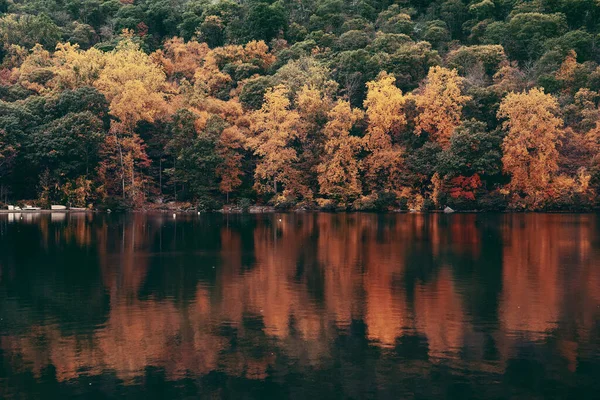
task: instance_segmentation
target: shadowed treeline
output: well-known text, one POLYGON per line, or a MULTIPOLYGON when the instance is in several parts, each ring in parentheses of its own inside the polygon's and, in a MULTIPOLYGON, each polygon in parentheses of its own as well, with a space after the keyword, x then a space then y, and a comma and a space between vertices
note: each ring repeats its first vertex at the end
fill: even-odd
POLYGON ((196 395, 267 397, 395 397, 409 394, 421 397, 564 397, 587 394, 598 388, 600 293, 600 237, 596 215, 476 215, 281 214, 250 216, 138 214, 111 216, 85 214, 24 216, 0 215, 0 389, 10 397, 20 392, 35 397, 40 393, 60 395, 84 394, 99 390, 106 397, 122 394, 145 396, 196 395), (165 392, 150 390, 156 384, 165 392))

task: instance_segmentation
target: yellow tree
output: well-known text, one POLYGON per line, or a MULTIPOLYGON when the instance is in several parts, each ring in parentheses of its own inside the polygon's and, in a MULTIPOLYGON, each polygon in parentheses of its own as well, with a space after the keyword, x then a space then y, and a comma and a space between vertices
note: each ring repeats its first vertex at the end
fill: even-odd
POLYGON ((53 64, 50 53, 37 43, 31 50, 31 52, 20 66, 18 74, 18 82, 24 87, 30 90, 40 93, 47 89, 44 84, 47 82, 40 82, 40 77, 47 81, 47 77, 51 77, 53 64))
POLYGON ((296 163, 298 159, 297 152, 291 145, 292 140, 296 138, 299 119, 298 113, 292 109, 288 95, 288 90, 281 84, 265 92, 265 100, 261 109, 254 112, 250 115, 250 131, 251 135, 248 139, 248 145, 259 158, 255 173, 255 188, 262 193, 278 193, 278 183, 284 187, 284 194, 310 196, 307 187, 301 183, 301 173, 297 168, 296 163))
POLYGON ((237 45, 231 45, 220 47, 213 49, 212 53, 218 66, 222 68, 224 65, 234 63, 232 64, 252 63, 263 69, 269 68, 276 60, 276 58, 273 54, 269 53, 269 48, 264 41, 250 41, 245 46, 237 45))
POLYGON ((455 69, 451 70, 438 66, 430 68, 425 85, 422 89, 421 93, 416 96, 416 103, 419 113, 416 120, 416 132, 419 136, 422 132, 427 132, 432 140, 436 141, 444 148, 448 148, 451 137, 455 129, 460 123, 462 109, 464 105, 471 97, 462 95, 461 90, 464 78, 460 77, 455 69))
POLYGON ((359 177, 359 166, 356 156, 361 147, 361 139, 348 133, 356 122, 362 118, 362 112, 357 109, 352 109, 348 101, 339 101, 336 105, 328 114, 329 119, 324 129, 326 140, 322 162, 317 166, 318 174, 319 190, 321 194, 338 199, 345 202, 360 195, 362 191, 361 183, 359 177))
POLYGON ((77 44, 66 43, 57 45, 55 53, 53 55, 53 68, 54 76, 52 82, 54 87, 60 90, 73 89, 85 86, 93 86, 98 79, 102 70, 104 69, 106 60, 104 53, 94 48, 84 51, 81 50, 77 44))
POLYGON ((153 121, 155 117, 165 110, 167 104, 165 100, 167 86, 165 74, 160 67, 153 62, 151 58, 140 49, 138 45, 129 40, 124 40, 111 52, 106 54, 106 63, 94 85, 105 95, 110 104, 111 113, 120 119, 123 124, 132 129, 139 120, 153 121))
POLYGON ((235 125, 224 129, 217 144, 217 152, 221 159, 221 163, 217 166, 216 173, 221 180, 219 187, 221 191, 227 195, 227 204, 229 201, 229 194, 241 185, 241 176, 243 176, 242 163, 243 156, 242 152, 245 141, 245 137, 240 128, 235 125))
POLYGON ((508 132, 502 144, 503 152, 503 170, 512 177, 508 187, 518 201, 521 196, 525 196, 526 205, 537 207, 547 198, 547 192, 551 181, 558 169, 558 152, 555 145, 562 133, 563 120, 556 116, 559 110, 558 101, 553 96, 544 93, 542 89, 535 88, 527 92, 519 93, 510 93, 503 99, 498 112, 498 118, 507 118, 502 127, 508 132))
POLYGON ((365 176, 368 187, 372 191, 379 189, 394 190, 399 189, 401 168, 403 161, 403 152, 400 146, 393 144, 392 136, 405 126, 406 120, 404 109, 406 99, 401 90, 395 86, 395 78, 384 72, 376 80, 367 83, 368 92, 364 104, 368 121, 367 133, 364 138, 366 148, 370 153, 364 161, 365 176))
MULTIPOLYGON (((164 72, 134 43, 130 40, 123 40, 115 50, 105 55, 105 65, 94 84, 106 97, 110 104, 110 112, 118 119, 112 122, 110 131, 112 138, 107 143, 107 150, 111 149, 117 152, 120 173, 120 177, 112 176, 112 179, 120 179, 123 198, 127 197, 135 202, 141 199, 147 179, 144 173, 147 158, 143 142, 137 135, 134 130, 139 121, 144 120, 151 122, 166 111, 167 103, 165 99, 167 87, 164 72), (140 178, 136 180, 136 171, 140 178)), ((116 168, 107 168, 107 171, 114 171, 116 168)), ((111 179, 111 175, 105 175, 106 179, 111 179)))

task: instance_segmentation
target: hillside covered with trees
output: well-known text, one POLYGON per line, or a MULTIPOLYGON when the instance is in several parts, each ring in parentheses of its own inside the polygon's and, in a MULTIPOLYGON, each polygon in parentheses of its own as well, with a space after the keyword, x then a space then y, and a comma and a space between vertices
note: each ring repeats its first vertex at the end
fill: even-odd
POLYGON ((332 210, 440 209, 446 206, 470 210, 580 210, 597 208, 600 188, 600 2, 596 0, 445 0, 239 0, 0 0, 0 202, 35 199, 39 204, 66 203, 81 206, 136 208, 173 201, 188 202, 202 209, 216 209, 225 204, 271 204, 281 208, 305 207, 332 210))

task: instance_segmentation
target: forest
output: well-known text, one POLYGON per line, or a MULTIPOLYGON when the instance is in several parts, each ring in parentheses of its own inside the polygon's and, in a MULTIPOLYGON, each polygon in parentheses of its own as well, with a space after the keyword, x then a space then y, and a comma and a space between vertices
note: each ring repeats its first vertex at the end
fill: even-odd
POLYGON ((278 209, 345 210, 440 210, 447 206, 457 210, 581 211, 598 209, 600 184, 600 0, 299 0, 0 0, 0 205, 25 201, 46 207, 53 203, 113 210, 162 208, 170 204, 211 211, 230 205, 245 208, 252 204, 270 205, 278 209))

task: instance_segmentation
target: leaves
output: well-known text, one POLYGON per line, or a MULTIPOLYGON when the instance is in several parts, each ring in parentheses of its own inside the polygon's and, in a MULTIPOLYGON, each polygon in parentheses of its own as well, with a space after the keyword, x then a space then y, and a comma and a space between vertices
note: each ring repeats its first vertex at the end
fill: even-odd
POLYGON ((462 95, 461 88, 464 79, 458 76, 457 70, 451 70, 441 67, 432 67, 427 77, 426 83, 421 92, 416 98, 416 104, 420 113, 419 114, 416 121, 416 133, 425 132, 429 134, 431 139, 439 143, 444 149, 449 146, 450 139, 455 129, 460 123, 462 108, 471 97, 462 95))
POLYGON ((556 116, 559 107, 557 99, 539 89, 533 89, 527 92, 508 94, 501 103, 498 116, 506 119, 502 127, 508 132, 503 142, 503 170, 512 177, 508 188, 517 195, 522 195, 526 197, 526 201, 534 207, 541 205, 547 196, 548 187, 558 169, 558 152, 556 148, 556 144, 562 133, 563 123, 562 119, 556 116))
POLYGON ((362 112, 357 109, 352 109, 349 103, 345 101, 339 101, 328 114, 328 121, 324 129, 326 140, 322 161, 318 167, 318 181, 321 194, 332 197, 343 202, 348 201, 359 196, 362 192, 362 187, 359 177, 359 163, 356 156, 362 145, 360 138, 352 136, 349 133, 355 123, 362 118, 362 112))
POLYGON ((265 92, 265 101, 261 109, 254 112, 250 115, 250 136, 248 140, 248 145, 259 158, 256 166, 255 177, 255 188, 261 193, 278 193, 278 183, 282 185, 285 191, 294 195, 310 196, 308 189, 301 181, 302 174, 297 168, 296 164, 298 157, 296 150, 289 145, 296 138, 299 121, 299 114, 290 108, 291 103, 287 96, 289 91, 281 84, 265 92))
POLYGON ((403 161, 402 156, 403 152, 401 148, 392 142, 392 136, 405 126, 406 120, 403 109, 406 99, 403 95, 401 90, 394 86, 395 79, 383 72, 377 80, 367 83, 368 93, 364 104, 368 121, 367 133, 364 139, 365 147, 370 153, 364 161, 364 165, 367 184, 370 190, 375 191, 381 189, 394 190, 400 187, 400 174, 403 161))
POLYGON ((206 204, 240 194, 260 201, 290 205, 299 200, 310 206, 315 193, 331 209, 355 203, 356 209, 385 209, 398 206, 398 198, 416 208, 430 209, 434 201, 474 207, 491 198, 490 208, 505 201, 505 192, 513 206, 531 209, 591 204, 600 185, 600 147, 598 137, 600 72, 594 52, 600 14, 593 2, 552 4, 445 1, 428 5, 327 1, 320 2, 142 1, 58 3, 26 0, 9 4, 0 19, 0 166, 3 185, 18 198, 77 196, 91 184, 89 200, 100 192, 105 202, 118 195, 121 203, 140 204, 148 199, 180 200, 206 204))

